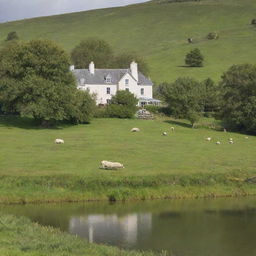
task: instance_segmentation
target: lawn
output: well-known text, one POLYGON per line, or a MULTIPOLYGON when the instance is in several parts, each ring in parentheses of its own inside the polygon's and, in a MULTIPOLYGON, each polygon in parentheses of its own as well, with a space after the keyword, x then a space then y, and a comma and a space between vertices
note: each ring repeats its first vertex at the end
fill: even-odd
MULTIPOLYGON (((109 199, 136 198, 167 197, 178 193, 188 194, 188 187, 195 186, 201 190, 208 186, 223 186, 230 182, 232 186, 242 186, 236 182, 255 175, 256 160, 254 153, 256 138, 250 135, 247 140, 243 134, 225 132, 207 128, 213 124, 213 119, 204 119, 200 128, 192 129, 186 122, 164 118, 153 120, 94 119, 91 124, 74 126, 60 126, 54 129, 42 129, 34 125, 32 120, 9 117, 1 117, 0 124, 0 138, 1 142, 0 155, 1 165, 0 169, 1 183, 0 189, 1 193, 0 200, 4 202, 16 200, 23 202, 29 201, 33 197, 40 201, 55 200, 109 199), (99 168, 101 160, 117 161, 124 164, 125 169, 118 171, 107 171, 99 168), (57 145, 53 143, 57 137, 65 140, 65 145, 57 145), (139 127, 142 132, 134 133, 129 132, 132 127, 139 127), (227 142, 231 136, 234 141, 233 146, 227 142), (213 137, 211 142, 206 141, 205 137, 213 137), (161 136, 164 131, 168 132, 168 136, 161 136), (221 141, 221 145, 215 145, 216 140, 221 141), (171 132, 170 126, 175 128, 175 132, 171 132), (230 180, 236 180, 235 184, 230 180), (140 195, 140 190, 144 191, 140 195)), ((219 190, 214 187, 214 192, 219 190)), ((203 194, 207 192, 196 192, 203 194)))
POLYGON ((132 51, 144 56, 149 64, 151 70, 150 77, 154 82, 172 81, 181 76, 190 76, 200 80, 210 77, 219 82, 222 73, 234 64, 255 63, 256 55, 256 27, 250 24, 252 19, 256 17, 256 0, 201 0, 182 3, 161 3, 157 1, 117 8, 112 8, 54 16, 24 20, 0 24, 0 39, 2 43, 9 31, 17 31, 21 40, 40 39, 52 39, 69 51, 83 39, 90 37, 98 37, 107 41, 113 48, 115 52, 132 51), (184 67, 185 54, 194 48, 199 48, 205 57, 205 63, 203 68, 192 68, 184 67), (216 31, 219 35, 219 40, 206 40, 208 33, 216 31), (187 38, 193 38, 193 44, 187 44, 187 38))

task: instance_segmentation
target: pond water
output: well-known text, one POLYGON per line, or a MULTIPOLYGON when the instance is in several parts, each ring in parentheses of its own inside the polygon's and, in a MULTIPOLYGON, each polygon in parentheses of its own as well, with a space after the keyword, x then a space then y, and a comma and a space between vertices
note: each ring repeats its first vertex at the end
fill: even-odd
POLYGON ((255 243, 256 231, 256 198, 245 198, 194 200, 172 200, 143 202, 123 203, 93 203, 26 205, 0 206, 0 211, 17 215, 23 215, 43 225, 49 225, 79 236, 92 242, 118 246, 121 248, 159 251, 166 250, 176 256, 251 256, 256 255, 256 247, 255 243))

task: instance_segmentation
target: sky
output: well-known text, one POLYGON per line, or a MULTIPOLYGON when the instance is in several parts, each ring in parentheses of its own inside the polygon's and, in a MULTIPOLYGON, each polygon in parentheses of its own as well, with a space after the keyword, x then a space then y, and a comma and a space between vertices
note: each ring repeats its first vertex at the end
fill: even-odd
POLYGON ((102 8, 117 6, 120 6, 137 3, 146 2, 146 0, 0 0, 0 22, 4 22, 29 18, 43 16, 48 16, 58 14, 74 12, 102 8))

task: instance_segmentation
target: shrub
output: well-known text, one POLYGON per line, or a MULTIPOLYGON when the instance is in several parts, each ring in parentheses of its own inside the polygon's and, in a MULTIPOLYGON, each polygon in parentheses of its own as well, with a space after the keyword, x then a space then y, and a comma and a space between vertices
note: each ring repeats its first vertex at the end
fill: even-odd
POLYGON ((191 67, 202 67, 203 65, 204 57, 199 49, 197 49, 197 48, 189 52, 186 56, 185 61, 186 65, 190 66, 191 67))
POLYGON ((252 19, 251 23, 252 25, 256 25, 256 19, 252 19))
POLYGON ((219 36, 216 32, 212 32, 207 35, 207 39, 211 40, 215 40, 219 38, 219 36))
POLYGON ((112 97, 111 102, 107 107, 106 110, 106 115, 109 117, 126 118, 130 118, 134 117, 135 111, 136 113, 137 108, 136 106, 138 102, 138 99, 130 92, 125 90, 121 90, 116 93, 116 95, 112 97))

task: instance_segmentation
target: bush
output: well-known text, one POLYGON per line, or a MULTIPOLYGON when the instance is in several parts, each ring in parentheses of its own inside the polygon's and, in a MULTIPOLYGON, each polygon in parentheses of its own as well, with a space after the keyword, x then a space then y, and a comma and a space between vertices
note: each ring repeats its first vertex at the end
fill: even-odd
POLYGON ((185 61, 186 65, 190 66, 191 67, 202 67, 203 65, 204 58, 203 55, 202 55, 200 50, 196 48, 196 49, 193 50, 189 52, 186 56, 185 61))
POLYGON ((148 111, 152 113, 156 114, 161 112, 161 107, 153 105, 145 105, 144 108, 148 111))
POLYGON ((256 19, 252 19, 251 23, 252 25, 256 25, 256 19))
POLYGON ((138 102, 138 99, 130 92, 125 90, 121 90, 116 93, 116 95, 112 97, 111 102, 107 107, 106 110, 106 115, 109 117, 126 118, 130 118, 134 117, 135 111, 136 113, 137 108, 136 106, 138 102))
POLYGON ((212 32, 207 35, 207 39, 211 40, 215 40, 219 38, 219 36, 216 32, 212 32))

